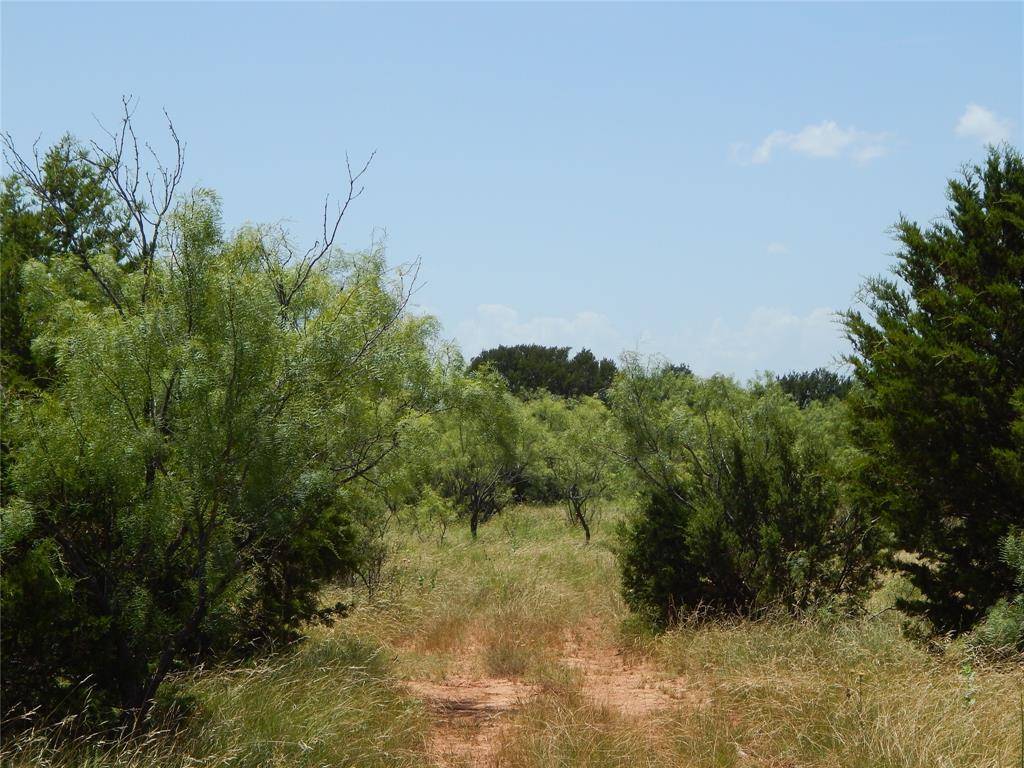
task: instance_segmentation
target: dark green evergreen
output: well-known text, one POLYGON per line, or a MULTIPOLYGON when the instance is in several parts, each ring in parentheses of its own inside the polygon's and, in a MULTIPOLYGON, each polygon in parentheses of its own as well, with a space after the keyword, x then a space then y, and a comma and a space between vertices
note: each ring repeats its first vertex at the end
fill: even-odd
POLYGON ((590 350, 583 348, 573 358, 569 357, 570 347, 551 347, 534 344, 522 344, 513 346, 500 346, 482 352, 470 361, 470 371, 488 364, 507 380, 510 391, 519 395, 542 389, 563 397, 575 397, 600 394, 609 387, 616 372, 616 364, 608 359, 598 360, 590 350))
POLYGON ((1012 594, 1014 573, 1000 557, 1000 543, 1015 524, 1024 524, 1024 441, 1020 427, 1024 405, 1024 160, 1009 147, 991 150, 985 162, 967 169, 948 184, 949 205, 945 219, 925 227, 901 218, 895 229, 900 247, 893 277, 869 279, 864 289, 864 308, 846 313, 845 326, 854 350, 850 358, 859 387, 848 398, 855 426, 854 439, 866 456, 862 473, 862 499, 891 524, 899 547, 914 554, 896 561, 923 594, 923 600, 909 601, 902 607, 925 614, 939 631, 966 631, 997 601, 1012 594))
POLYGON ((846 397, 852 385, 851 379, 824 368, 819 367, 811 371, 798 372, 793 371, 778 378, 778 383, 782 390, 791 397, 802 408, 806 407, 813 402, 826 402, 832 399, 842 399, 846 397))

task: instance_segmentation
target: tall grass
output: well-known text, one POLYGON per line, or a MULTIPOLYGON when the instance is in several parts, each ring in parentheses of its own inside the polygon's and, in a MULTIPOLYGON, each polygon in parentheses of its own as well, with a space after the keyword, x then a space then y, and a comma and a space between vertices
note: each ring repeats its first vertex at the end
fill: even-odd
MULTIPOLYGON (((606 631, 609 643, 626 610, 619 594, 610 525, 599 526, 589 546, 577 530, 569 528, 561 508, 516 507, 481 528, 477 540, 470 539, 468 530, 450 530, 442 544, 431 534, 400 533, 393 545, 395 556, 389 580, 373 602, 363 601, 337 630, 387 644, 398 651, 399 670, 408 676, 439 678, 455 673, 520 678, 542 678, 559 654, 566 635, 587 625, 589 631, 606 631)), ((359 601, 358 593, 330 595, 330 600, 359 601)))
POLYGON ((143 738, 108 742, 94 737, 70 743, 57 741, 53 728, 18 734, 3 749, 3 766, 58 768, 183 768, 195 766, 214 768, 267 768, 275 766, 364 766, 368 768, 423 765, 426 718, 421 706, 405 697, 389 677, 381 651, 361 643, 322 638, 281 657, 260 663, 190 675, 174 680, 167 696, 176 695, 181 705, 193 711, 180 729, 157 729, 143 738))
POLYGON ((402 678, 511 677, 535 683, 536 696, 508 717, 490 764, 511 768, 562 766, 692 768, 1024 768, 1021 696, 1024 691, 1024 664, 986 664, 959 646, 926 648, 904 637, 887 593, 880 593, 874 618, 697 622, 661 635, 645 633, 643 622, 627 613, 618 594, 618 574, 611 550, 614 515, 599 524, 588 547, 558 509, 516 508, 483 527, 475 543, 464 530, 449 531, 444 544, 432 535, 396 530, 389 576, 371 601, 357 591, 336 590, 324 599, 356 601, 355 610, 335 626, 310 628, 310 639, 292 651, 270 660, 178 677, 165 694, 193 712, 177 730, 163 729, 135 742, 103 743, 95 738, 57 745, 50 730, 5 738, 0 761, 5 766, 137 768, 332 766, 429 766, 430 713, 402 686, 402 678), (564 661, 566 642, 573 639, 600 653, 622 652, 659 675, 677 679, 687 695, 664 710, 633 717, 588 698, 582 674, 564 661))
POLYGON ((777 619, 758 622, 717 623, 681 628, 658 639, 648 649, 654 663, 685 680, 692 702, 652 718, 632 719, 595 707, 580 696, 551 696, 533 703, 509 731, 497 764, 511 768, 554 765, 693 767, 760 766, 814 768, 1010 768, 1021 765, 1022 747, 1018 702, 1024 686, 1024 670, 1015 665, 987 666, 931 653, 904 639, 893 624, 874 621, 829 623, 777 619))

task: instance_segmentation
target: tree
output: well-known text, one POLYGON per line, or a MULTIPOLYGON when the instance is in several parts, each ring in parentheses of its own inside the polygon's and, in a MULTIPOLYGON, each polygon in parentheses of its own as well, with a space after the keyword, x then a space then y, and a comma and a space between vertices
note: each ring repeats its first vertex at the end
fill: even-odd
POLYGON ((15 175, 4 179, 0 199, 0 294, 0 312, 2 348, 0 350, 0 373, 3 388, 8 391, 13 386, 27 386, 36 376, 36 368, 31 355, 31 337, 22 322, 20 303, 22 266, 30 260, 42 257, 46 252, 43 245, 43 237, 38 212, 30 208, 22 185, 15 175))
POLYGON ((925 614, 940 632, 968 630, 990 607, 1013 590, 1013 570, 999 558, 999 544, 1024 518, 1024 441, 1014 427, 1021 423, 1024 404, 1024 162, 1016 151, 991 149, 986 161, 948 183, 947 219, 925 228, 902 218, 895 228, 899 247, 893 278, 874 278, 865 283, 863 309, 846 312, 844 326, 854 349, 850 358, 859 387, 850 397, 856 443, 867 455, 861 478, 863 499, 890 522, 899 546, 917 556, 896 562, 923 594, 924 600, 903 602, 903 609, 925 614))
POLYGON ((877 562, 878 530, 869 516, 847 495, 846 486, 851 457, 845 445, 841 414, 834 408, 816 406, 802 410, 770 382, 746 391, 725 378, 679 377, 666 370, 648 371, 632 360, 612 390, 611 406, 625 438, 623 457, 632 468, 642 493, 641 507, 623 528, 620 554, 625 597, 632 607, 652 612, 662 623, 672 623, 683 611, 701 608, 709 612, 749 614, 776 605, 798 612, 825 601, 859 598, 870 581, 877 562))
POLYGON ((817 368, 811 371, 799 372, 793 371, 778 378, 778 383, 781 389, 788 395, 802 408, 806 407, 813 402, 827 402, 832 399, 842 399, 846 397, 852 385, 852 381, 846 377, 824 368, 817 368))
POLYGON ((484 351, 472 359, 469 370, 475 370, 485 365, 491 366, 505 378, 511 391, 516 394, 524 394, 539 390, 545 390, 553 394, 568 397, 595 395, 605 390, 611 383, 617 370, 613 361, 606 359, 598 360, 589 349, 582 349, 573 358, 569 358, 570 347, 549 347, 533 344, 524 344, 513 346, 502 346, 484 351))
POLYGON ((509 393, 503 379, 487 367, 455 378, 446 392, 445 406, 435 420, 434 450, 429 457, 428 482, 453 504, 460 514, 468 518, 472 535, 476 537, 479 525, 500 512, 512 499, 512 483, 519 469, 520 461, 518 449, 522 415, 521 407, 509 393))
POLYGON ((84 254, 80 260, 83 265, 96 253, 103 250, 112 252, 116 260, 124 256, 128 243, 127 210, 104 183, 104 170, 90 162, 89 154, 73 137, 66 135, 31 166, 8 146, 7 159, 18 172, 4 179, 0 200, 0 253, 2 257, 2 366, 4 387, 45 384, 48 362, 34 359, 31 349, 32 330, 24 326, 23 318, 21 273, 25 265, 33 261, 47 264, 53 254, 84 254))
MULTIPOLYGON (((148 186, 144 172, 127 167, 123 141, 134 138, 128 113, 112 150, 87 157, 134 223, 126 253, 119 238, 89 244, 81 233, 20 268, 22 319, 34 336, 33 349, 53 359, 54 375, 50 388, 5 402, 5 437, 11 447, 0 548, 4 613, 5 711, 10 716, 44 706, 56 716, 90 706, 102 718, 119 711, 129 724, 143 724, 159 687, 171 669, 252 641, 287 637, 318 612, 317 593, 324 581, 351 572, 361 556, 351 490, 366 481, 399 444, 404 424, 429 397, 431 319, 408 316, 406 272, 391 276, 380 252, 347 257, 332 247, 346 204, 358 196, 359 173, 349 175, 349 195, 312 249, 297 259, 283 233, 253 227, 225 235, 215 194, 200 189, 171 207, 180 170, 155 170, 166 186, 148 186), (145 204, 138 195, 138 178, 156 196, 145 204)), ((36 207, 67 226, 69 213, 45 194, 39 173, 15 163, 36 207)))
POLYGON ((558 496, 565 503, 570 523, 581 527, 587 544, 591 538, 591 527, 602 503, 610 499, 616 487, 621 464, 615 453, 617 437, 608 408, 598 398, 588 397, 567 401, 548 396, 529 403, 533 414, 543 425, 546 435, 542 451, 558 496))

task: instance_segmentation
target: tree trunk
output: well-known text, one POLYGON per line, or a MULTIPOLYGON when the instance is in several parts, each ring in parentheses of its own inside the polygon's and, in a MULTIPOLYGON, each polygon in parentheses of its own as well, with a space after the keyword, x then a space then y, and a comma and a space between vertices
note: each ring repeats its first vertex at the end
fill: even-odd
POLYGON ((583 509, 585 500, 575 485, 570 488, 568 501, 574 519, 583 529, 585 537, 585 543, 589 544, 591 537, 591 531, 583 509))

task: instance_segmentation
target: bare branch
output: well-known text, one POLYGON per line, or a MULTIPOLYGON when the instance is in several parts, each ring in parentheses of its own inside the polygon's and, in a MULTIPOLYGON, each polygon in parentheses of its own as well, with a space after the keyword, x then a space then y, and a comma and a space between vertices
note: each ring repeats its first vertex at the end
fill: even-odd
POLYGON ((315 267, 332 250, 343 218, 352 202, 361 196, 365 188, 358 184, 368 169, 376 153, 375 149, 357 173, 353 173, 348 155, 346 152, 346 167, 348 179, 347 192, 345 198, 338 207, 336 215, 332 219, 329 215, 329 197, 324 201, 321 236, 306 252, 298 265, 296 281, 285 295, 282 306, 287 307, 295 296, 307 282, 315 267))
POLYGON ((156 167, 156 173, 144 170, 141 156, 140 143, 134 128, 133 119, 137 103, 129 96, 123 96, 121 124, 116 132, 102 128, 111 141, 111 147, 103 147, 94 141, 90 143, 96 158, 90 161, 103 175, 112 191, 126 207, 134 230, 133 235, 138 251, 135 261, 143 269, 145 278, 141 298, 145 303, 163 222, 172 208, 177 188, 182 178, 184 166, 184 146, 167 111, 163 110, 170 136, 174 146, 174 161, 171 167, 166 166, 149 143, 143 145, 152 157, 156 167), (146 191, 139 193, 144 180, 146 191))

